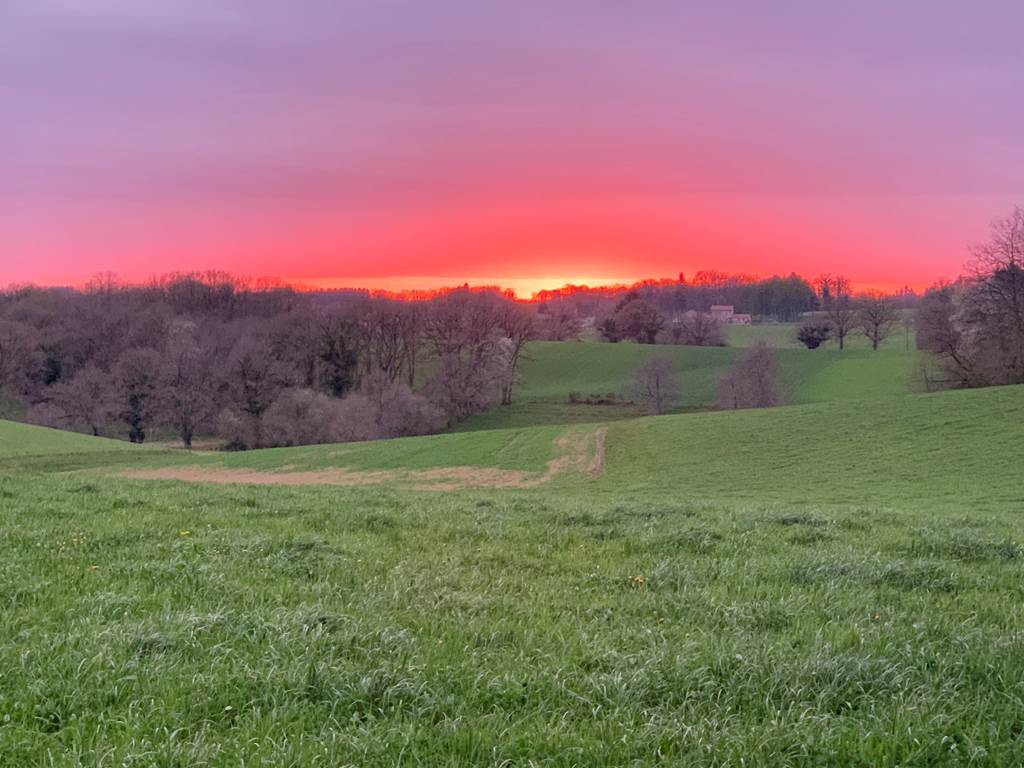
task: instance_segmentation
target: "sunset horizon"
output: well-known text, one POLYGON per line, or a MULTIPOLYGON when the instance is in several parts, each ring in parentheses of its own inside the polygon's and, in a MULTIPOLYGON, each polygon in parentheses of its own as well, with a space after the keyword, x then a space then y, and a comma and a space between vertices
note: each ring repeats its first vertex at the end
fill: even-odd
MULTIPOLYGON (((647 283, 665 284, 691 281, 706 271, 699 269, 678 275, 652 275, 611 277, 573 276, 523 278, 466 276, 409 276, 370 278, 295 278, 277 275, 237 273, 216 268, 148 274, 142 272, 123 274, 106 269, 69 279, 13 281, 0 286, 0 290, 27 286, 84 290, 98 279, 109 278, 125 286, 141 286, 156 280, 193 275, 200 278, 221 275, 255 285, 277 285, 303 292, 364 291, 373 294, 403 296, 453 290, 467 287, 473 289, 496 289, 510 293, 522 301, 536 301, 549 294, 572 289, 627 289, 647 283)), ((914 282, 880 283, 859 282, 849 277, 852 287, 857 293, 874 292, 892 295, 909 290, 919 294, 934 285, 953 280, 958 276, 943 275, 931 280, 914 282)), ((795 274, 809 284, 826 271, 803 275, 792 272, 778 272, 767 274, 735 273, 713 270, 724 278, 755 281, 775 277, 786 277, 795 274)))
POLYGON ((531 291, 563 280, 620 281, 706 269, 758 275, 838 273, 875 288, 922 287, 961 274, 968 246, 984 239, 990 223, 1024 199, 1014 101, 1001 98, 1024 59, 1006 18, 1020 9, 947 7, 924 15, 915 7, 872 2, 850 9, 800 2, 779 10, 741 1, 734 7, 660 3, 632 12, 610 2, 552 8, 537 0, 485 8, 465 0, 310 3, 303 15, 266 1, 246 10, 234 3, 159 0, 143 6, 103 1, 17 0, 0 7, 0 86, 8 97, 0 188, 0 283, 76 284, 106 270, 134 280, 159 273, 213 269, 313 284, 402 285, 482 279, 531 291))
POLYGON ((1024 765, 1024 491, 1024 105, 1024 2, 638 0, 0 0, 0 587, 0 766, 336 767, 775 768, 1024 765))

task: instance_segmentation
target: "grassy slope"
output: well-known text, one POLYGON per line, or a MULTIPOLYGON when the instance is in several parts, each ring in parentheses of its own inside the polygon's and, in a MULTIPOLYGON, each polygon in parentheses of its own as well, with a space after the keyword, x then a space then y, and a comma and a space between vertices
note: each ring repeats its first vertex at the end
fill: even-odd
POLYGON ((460 428, 465 431, 558 423, 606 421, 642 415, 634 406, 593 406, 568 404, 568 393, 594 394, 621 393, 626 388, 632 371, 651 355, 668 355, 674 359, 683 385, 682 410, 706 408, 714 403, 717 383, 744 348, 760 337, 778 345, 780 361, 795 403, 870 398, 906 392, 915 355, 906 349, 902 338, 892 340, 876 353, 861 339, 854 339, 842 353, 833 344, 813 351, 786 342, 793 330, 788 324, 731 328, 733 346, 724 348, 697 348, 587 342, 540 342, 530 345, 513 405, 495 408, 469 420, 460 428))
POLYGON ((960 392, 899 396, 868 401, 835 402, 775 409, 659 417, 613 423, 608 434, 607 471, 599 485, 613 495, 624 487, 647 498, 725 499, 786 503, 878 504, 904 508, 955 508, 970 513, 1007 509, 1024 504, 1019 475, 1024 464, 1024 386, 960 392))
MULTIPOLYGON (((812 405, 762 412, 670 416, 612 425, 605 477, 532 490, 416 493, 379 488, 243 487, 148 483, 21 470, 0 473, 0 595, 0 765, 489 765, 606 766, 633 765, 1020 765, 1020 680, 1024 679, 1024 524, 1018 477, 1024 458, 1024 388, 1008 388, 825 407, 812 405)), ((428 465, 434 461, 536 464, 554 430, 479 433, 357 446, 253 453, 227 459, 256 467, 352 462, 358 466, 428 465)))
POLYGON ((344 467, 357 470, 424 469, 453 466, 492 467, 527 470, 542 469, 545 463, 554 456, 553 440, 564 431, 564 427, 539 427, 492 433, 483 431, 340 445, 274 449, 230 454, 206 455, 198 458, 232 468, 275 469, 287 466, 302 470, 313 470, 334 467, 344 467))
POLYGON ((0 458, 53 455, 60 454, 100 453, 130 449, 129 445, 120 441, 92 437, 75 433, 39 427, 7 421, 0 421, 0 458))
MULTIPOLYGON (((570 474, 559 479, 556 487, 597 497, 636 492, 645 498, 808 504, 871 504, 910 508, 1005 509, 1024 500, 1017 483, 1024 456, 1024 387, 1007 387, 926 395, 900 395, 869 400, 811 404, 764 410, 694 413, 611 422, 606 442, 606 470, 601 480, 580 486, 580 478, 570 474)), ((100 458, 109 466, 156 466, 182 463, 270 471, 300 471, 342 467, 358 470, 421 469, 451 466, 539 470, 555 455, 554 440, 568 428, 554 426, 472 432, 354 444, 274 449, 231 454, 170 451, 127 451, 100 458)), ((22 466, 9 457, 6 467, 65 469, 63 456, 38 459, 30 456, 22 466)))
MULTIPOLYGON (((648 499, 725 500, 804 504, 868 504, 910 508, 957 508, 967 511, 1005 509, 1024 502, 1018 475, 1024 463, 1024 387, 1008 387, 924 395, 909 395, 751 411, 693 413, 612 422, 606 439, 606 471, 601 480, 579 489, 579 477, 567 474, 558 484, 597 497, 632 492, 648 499)), ((147 464, 202 461, 240 469, 301 470, 341 467, 362 470, 464 466, 540 470, 555 453, 553 442, 566 426, 483 431, 339 446, 323 446, 195 456, 179 453, 147 458, 147 464)))

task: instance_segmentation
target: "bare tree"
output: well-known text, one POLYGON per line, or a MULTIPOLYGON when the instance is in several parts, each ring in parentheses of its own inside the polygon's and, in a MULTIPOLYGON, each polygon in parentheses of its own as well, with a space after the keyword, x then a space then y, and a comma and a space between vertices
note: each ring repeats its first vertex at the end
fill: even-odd
POLYGON ((668 341, 673 344, 692 346, 727 346, 721 323, 717 318, 708 313, 691 310, 684 313, 669 324, 666 330, 668 341))
POLYGON ((1024 209, 1016 207, 1009 215, 993 222, 989 241, 972 248, 972 279, 964 295, 961 309, 962 323, 970 329, 971 341, 998 371, 993 370, 994 380, 999 383, 1024 383, 1024 209))
POLYGON ((851 295, 851 284, 848 278, 841 276, 832 276, 827 274, 819 277, 816 282, 820 303, 832 328, 833 336, 837 341, 841 351, 845 348, 845 341, 850 332, 857 326, 858 318, 858 312, 851 295))
POLYGON ((962 331, 955 319, 958 311, 958 301, 964 287, 942 282, 928 290, 923 297, 915 313, 916 340, 918 349, 930 352, 938 363, 935 370, 923 359, 919 368, 919 376, 927 389, 979 386, 985 382, 975 371, 975 363, 971 356, 962 331))
POLYGON ((533 313, 515 302, 508 302, 501 313, 501 328, 505 335, 502 345, 500 356, 504 375, 501 384, 501 405, 511 404, 514 386, 518 379, 519 368, 527 343, 535 339, 537 335, 536 317, 533 313))
POLYGON ((85 431, 95 437, 103 434, 110 422, 120 415, 110 375, 89 364, 69 380, 60 382, 49 389, 50 415, 43 422, 48 426, 59 427, 85 431))
POLYGON ((858 319, 861 329, 867 338, 871 341, 873 350, 877 350, 880 344, 893 334, 899 321, 899 313, 892 299, 876 292, 862 297, 858 303, 858 319))
POLYGON ((501 298, 497 294, 459 290, 438 298, 431 302, 424 324, 424 337, 434 357, 433 374, 427 385, 428 394, 448 415, 449 423, 453 424, 499 400, 508 364, 502 359, 501 298))
MULTIPOLYGON (((319 320, 319 313, 314 307, 302 306, 276 317, 262 327, 266 334, 273 355, 293 371, 294 385, 307 389, 321 389, 320 371, 319 320)), ((242 328, 242 335, 248 334, 249 328, 242 328)))
POLYGON ((450 354, 434 361, 434 372, 426 386, 426 392, 432 401, 445 411, 448 416, 448 424, 452 425, 499 402, 501 388, 505 375, 505 367, 499 357, 489 356, 475 360, 450 354))
POLYGON ((680 396, 680 382, 675 370, 675 363, 671 357, 658 355, 649 358, 634 370, 628 392, 629 396, 642 405, 652 414, 663 414, 676 404, 680 396))
POLYGON ((419 304, 408 303, 403 306, 400 316, 400 328, 403 362, 405 367, 407 384, 410 388, 415 387, 419 360, 422 353, 424 312, 419 304))
POLYGON ((7 389, 21 390, 26 383, 38 361, 37 345, 38 341, 38 333, 30 326, 22 323, 0 319, 0 395, 7 389))
POLYGON ((1010 215, 993 223, 991 240, 972 249, 971 276, 953 285, 940 285, 925 294, 917 310, 917 347, 932 353, 934 366, 924 363, 922 377, 929 387, 971 387, 1024 383, 1024 210, 1016 208, 1010 215))
POLYGON ((340 311, 324 311, 318 316, 316 325, 317 335, 317 359, 320 385, 328 393, 336 397, 342 396, 358 384, 358 367, 360 356, 360 341, 365 345, 365 339, 361 339, 356 321, 340 311))
POLYGON ((240 337, 231 349, 221 373, 221 382, 230 401, 229 414, 221 417, 222 431, 230 431, 238 436, 251 435, 250 439, 244 441, 244 447, 256 447, 261 444, 262 416, 283 390, 294 382, 294 372, 283 362, 275 357, 272 346, 266 336, 250 333, 240 337))
POLYGON ((727 409, 756 408, 771 407, 784 404, 787 399, 781 370, 775 350, 760 340, 742 355, 738 359, 727 374, 719 380, 717 407, 727 409))
POLYGON ((360 315, 365 347, 363 376, 376 371, 384 372, 389 381, 395 381, 405 373, 408 363, 408 348, 406 344, 405 325, 407 321, 405 307, 401 302, 389 300, 378 300, 371 303, 360 315))
POLYGON ((129 426, 129 440, 134 443, 143 443, 146 438, 146 431, 154 422, 158 411, 161 359, 157 350, 142 348, 134 348, 125 351, 118 359, 113 369, 113 384, 119 412, 121 417, 129 426))
POLYGON ((185 448, 191 448, 194 436, 198 430, 209 424, 216 412, 216 402, 214 395, 213 359, 210 350, 203 347, 200 341, 197 326, 192 321, 177 321, 169 329, 164 351, 160 387, 160 409, 163 422, 175 429, 185 448))
POLYGON ((543 303, 538 308, 537 320, 538 326, 538 338, 550 341, 562 341, 578 338, 581 328, 581 320, 575 305, 561 299, 543 303))

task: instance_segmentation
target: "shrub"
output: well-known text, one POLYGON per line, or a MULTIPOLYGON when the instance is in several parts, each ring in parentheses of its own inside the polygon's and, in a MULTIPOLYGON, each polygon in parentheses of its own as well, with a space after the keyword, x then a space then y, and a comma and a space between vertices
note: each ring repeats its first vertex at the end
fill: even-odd
POLYGON ((262 439, 265 446, 288 446, 334 442, 337 440, 336 417, 339 401, 326 395, 305 389, 286 390, 276 399, 263 416, 262 439))
POLYGON ((816 349, 824 343, 831 339, 833 331, 830 323, 826 320, 808 320, 798 327, 796 334, 796 340, 802 343, 809 349, 816 349))
POLYGON ((235 408, 227 408, 221 412, 217 419, 216 431, 218 436, 224 440, 224 450, 233 451, 248 450, 257 447, 259 431, 253 417, 235 408))

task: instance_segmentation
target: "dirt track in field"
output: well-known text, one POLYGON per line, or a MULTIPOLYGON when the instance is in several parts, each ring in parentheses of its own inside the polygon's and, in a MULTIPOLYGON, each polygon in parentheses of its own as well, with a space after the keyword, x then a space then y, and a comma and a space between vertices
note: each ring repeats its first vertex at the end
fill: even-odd
POLYGON ((606 426, 588 433, 562 435, 554 441, 560 455, 548 462, 545 472, 541 472, 462 466, 420 470, 356 470, 338 468, 310 471, 267 471, 219 467, 183 466, 124 471, 119 477, 142 480, 171 480, 198 483, 306 486, 355 486, 388 484, 420 490, 449 491, 471 488, 529 488, 539 486, 568 471, 595 478, 604 472, 606 426))

